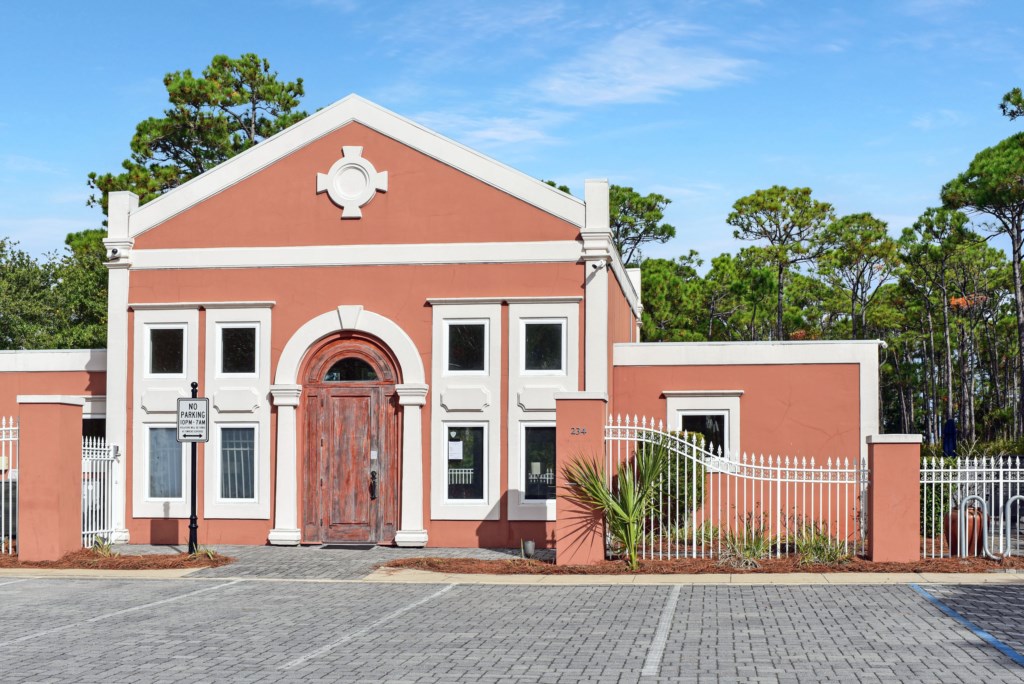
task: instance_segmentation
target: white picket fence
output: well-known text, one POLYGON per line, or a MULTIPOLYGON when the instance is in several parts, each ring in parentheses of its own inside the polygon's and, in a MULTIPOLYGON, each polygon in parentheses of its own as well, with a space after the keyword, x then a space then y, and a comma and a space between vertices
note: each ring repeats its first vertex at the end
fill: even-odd
POLYGON ((740 545, 759 544, 770 549, 770 555, 778 557, 794 552, 797 539, 826 538, 849 554, 862 552, 865 535, 864 520, 866 473, 858 457, 817 459, 791 456, 715 453, 704 448, 702 434, 667 431, 661 421, 621 415, 606 428, 606 471, 613 488, 620 465, 635 463, 634 457, 640 449, 666 449, 669 463, 657 485, 654 512, 645 520, 641 556, 646 559, 721 557, 740 545))
POLYGON ((82 545, 86 548, 92 547, 98 540, 110 542, 113 532, 113 510, 115 470, 118 458, 117 451, 112 445, 107 445, 102 438, 84 437, 82 447, 82 545))
POLYGON ((958 555, 1017 556, 1024 554, 1024 457, 1017 456, 957 459, 927 458, 922 461, 921 474, 922 538, 922 557, 933 558, 958 555))
POLYGON ((18 426, 14 417, 0 417, 0 554, 16 554, 18 499, 18 426))

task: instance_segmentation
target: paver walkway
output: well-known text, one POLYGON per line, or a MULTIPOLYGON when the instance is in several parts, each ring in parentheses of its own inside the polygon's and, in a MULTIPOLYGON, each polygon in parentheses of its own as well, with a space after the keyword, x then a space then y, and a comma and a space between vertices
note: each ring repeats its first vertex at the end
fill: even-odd
MULTIPOLYGON (((220 547, 239 563, 173 580, 0 577, 0 682, 308 682, 777 682, 1024 682, 1024 667, 949 616, 906 583, 890 585, 543 585, 371 582, 358 580, 383 560, 414 554, 506 558, 510 552, 478 550, 347 550, 220 547)), ((982 585, 927 585, 926 590, 1018 653, 1024 652, 1024 583, 982 585)), ((151 550, 132 546, 126 552, 151 550)))

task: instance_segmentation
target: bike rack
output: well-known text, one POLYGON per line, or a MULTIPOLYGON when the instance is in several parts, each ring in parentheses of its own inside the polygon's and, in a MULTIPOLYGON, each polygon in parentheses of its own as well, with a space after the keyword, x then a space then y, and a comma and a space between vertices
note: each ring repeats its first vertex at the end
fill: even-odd
MULTIPOLYGON (((998 557, 991 553, 989 545, 987 521, 989 517, 988 512, 988 504, 980 495, 971 495, 962 500, 959 505, 960 511, 966 511, 968 508, 968 502, 975 500, 979 503, 982 510, 982 550, 984 557, 993 560, 998 560, 998 557)), ((967 531, 966 520, 967 516, 963 514, 958 514, 958 555, 962 558, 966 558, 966 541, 967 531)), ((1024 499, 1024 495, 1019 497, 1013 497, 1024 499)))
POLYGON ((1004 555, 1008 557, 1012 556, 1010 540, 1011 528, 1010 522, 1008 519, 1008 512, 1012 504, 1017 501, 1024 502, 1024 495, 1016 495, 1006 500, 1003 504, 1003 521, 1005 528, 1005 539, 1006 543, 1005 547, 1006 551, 1004 555))

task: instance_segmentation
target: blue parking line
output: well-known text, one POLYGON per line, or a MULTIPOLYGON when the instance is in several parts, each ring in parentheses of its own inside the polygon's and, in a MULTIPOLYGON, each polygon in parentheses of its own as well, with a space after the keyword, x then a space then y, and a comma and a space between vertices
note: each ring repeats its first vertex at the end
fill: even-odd
POLYGON ((910 587, 940 609, 944 613, 958 622, 989 644, 1008 657, 1018 665, 1024 666, 1024 657, 1019 653, 970 621, 917 584, 910 584, 910 587))

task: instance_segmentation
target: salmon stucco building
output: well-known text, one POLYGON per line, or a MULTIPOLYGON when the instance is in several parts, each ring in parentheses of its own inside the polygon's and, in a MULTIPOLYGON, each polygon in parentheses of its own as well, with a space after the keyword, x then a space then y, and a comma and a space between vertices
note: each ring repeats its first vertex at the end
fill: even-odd
POLYGON ((601 403, 604 413, 654 416, 672 428, 701 432, 716 451, 862 457, 866 435, 878 433, 877 343, 642 343, 638 337, 642 303, 639 269, 625 268, 611 238, 607 181, 586 181, 583 199, 571 196, 356 96, 349 96, 142 207, 130 192, 110 193, 108 349, 0 353, 0 414, 14 416, 40 397, 71 397, 81 406, 83 433, 101 435, 120 451, 111 506, 115 541, 176 544, 187 537, 190 487, 187 448, 175 439, 176 404, 194 380, 210 402, 210 441, 199 448, 198 503, 202 544, 373 543, 407 546, 517 546, 525 538, 553 546, 556 508, 556 407, 575 398, 601 403))

